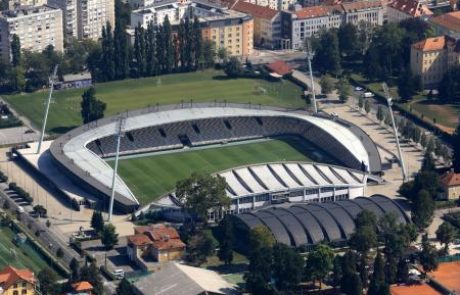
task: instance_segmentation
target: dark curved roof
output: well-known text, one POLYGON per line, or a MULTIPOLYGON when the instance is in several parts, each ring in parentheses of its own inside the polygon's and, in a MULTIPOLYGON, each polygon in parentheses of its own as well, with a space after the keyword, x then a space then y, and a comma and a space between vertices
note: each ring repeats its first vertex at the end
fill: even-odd
POLYGON ((355 227, 354 219, 362 210, 368 210, 374 213, 379 218, 385 214, 390 213, 397 215, 399 223, 409 223, 410 220, 401 207, 393 200, 382 195, 374 195, 370 197, 361 197, 350 200, 343 200, 335 202, 319 203, 301 203, 295 204, 288 208, 278 208, 274 207, 262 210, 252 213, 243 213, 234 216, 249 228, 253 228, 259 225, 266 225, 278 242, 291 246, 310 245, 318 244, 324 240, 334 243, 342 242, 349 238, 354 231, 355 227))
POLYGON ((277 217, 284 226, 289 233, 294 242, 296 246, 304 245, 309 243, 309 239, 307 234, 303 227, 295 216, 289 211, 284 208, 273 207, 265 211, 272 214, 277 217))
POLYGON ((354 221, 346 211, 339 205, 335 203, 331 202, 328 202, 324 203, 319 203, 314 206, 318 206, 327 210, 334 219, 341 229, 343 235, 348 239, 355 229, 355 225, 354 221))
POLYGON ((265 211, 259 211, 254 213, 271 231, 277 241, 284 244, 291 245, 292 245, 291 239, 286 229, 280 221, 273 215, 265 211))
POLYGON ((322 242, 326 238, 320 224, 311 213, 301 208, 295 207, 291 207, 286 209, 293 214, 302 225, 304 229, 310 237, 312 244, 316 244, 322 242))
POLYGON ((314 206, 314 204, 298 204, 293 207, 298 207, 303 209, 311 213, 317 220, 321 226, 326 235, 329 242, 338 242, 344 239, 340 229, 337 223, 328 212, 320 207, 314 206))

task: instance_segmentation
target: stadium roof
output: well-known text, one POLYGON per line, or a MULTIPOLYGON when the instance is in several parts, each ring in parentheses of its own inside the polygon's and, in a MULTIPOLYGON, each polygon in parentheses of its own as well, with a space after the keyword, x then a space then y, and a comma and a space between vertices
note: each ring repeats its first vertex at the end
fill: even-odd
POLYGON ((292 162, 274 163, 247 166, 232 169, 217 173, 226 179, 227 185, 227 196, 232 197, 272 192, 283 191, 307 188, 330 187, 362 187, 364 184, 363 174, 361 171, 330 165, 315 163, 292 162))
MULTIPOLYGON (((259 106, 246 107, 238 106, 219 106, 215 104, 214 106, 186 107, 179 105, 159 107, 155 107, 124 113, 124 132, 158 125, 202 119, 249 116, 279 117, 299 119, 307 122, 330 135, 340 145, 352 155, 359 163, 363 162, 368 166, 374 162, 380 165, 379 161, 370 160, 368 149, 370 144, 366 144, 367 137, 362 134, 357 135, 356 131, 352 129, 353 125, 347 126, 326 118, 308 115, 304 112, 287 112, 282 109, 270 108, 263 108, 259 106)), ((119 117, 110 117, 84 125, 71 131, 55 140, 50 149, 53 156, 60 164, 91 187, 95 188, 106 195, 110 195, 111 180, 113 175, 113 170, 104 160, 86 147, 89 143, 98 139, 116 134, 119 117)), ((133 193, 121 178, 117 176, 116 189, 116 201, 129 205, 139 204, 133 193)), ((258 184, 253 184, 253 188, 259 191, 263 189, 258 184)), ((283 185, 270 180, 271 185, 283 186, 283 185)), ((270 173, 262 173, 270 178, 270 173)), ((247 171, 241 171, 245 176, 247 171)), ((263 170, 264 166, 259 168, 263 170)))
POLYGON ((346 241, 355 230, 355 225, 354 220, 361 210, 368 210, 376 213, 377 217, 390 213, 395 215, 398 222, 404 224, 410 222, 408 217, 400 206, 393 200, 382 195, 374 195, 368 198, 360 197, 355 199, 321 203, 300 203, 292 205, 288 208, 273 207, 254 212, 235 215, 234 218, 238 219, 250 229, 259 226, 266 226, 271 232, 276 241, 291 246, 313 245, 324 241, 334 243, 338 243, 346 241))

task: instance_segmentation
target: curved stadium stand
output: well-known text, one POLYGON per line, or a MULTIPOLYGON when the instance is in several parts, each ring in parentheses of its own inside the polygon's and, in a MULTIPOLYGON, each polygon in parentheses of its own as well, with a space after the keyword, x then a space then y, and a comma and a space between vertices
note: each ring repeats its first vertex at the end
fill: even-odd
MULTIPOLYGON (((305 112, 266 107, 241 105, 196 104, 192 107, 172 106, 154 107, 130 112, 124 119, 124 136, 121 140, 120 153, 124 155, 184 148, 252 139, 289 135, 300 136, 335 158, 346 167, 360 171, 364 162, 371 173, 381 173, 381 164, 377 149, 362 130, 333 119, 320 116, 312 116, 305 112)), ((118 117, 109 117, 74 129, 55 140, 50 147, 51 155, 58 165, 74 182, 79 184, 98 197, 106 199, 111 195, 111 181, 113 170, 102 158, 114 156, 116 149, 118 117)), ((118 210, 130 212, 138 208, 139 202, 126 184, 119 176, 116 183, 115 205, 118 210)), ((349 182, 353 176, 341 171, 307 171, 312 174, 320 173, 327 180, 332 177, 334 182, 349 182)), ((283 188, 289 186, 278 173, 285 175, 292 172, 277 166, 267 167, 283 188)), ((289 177, 299 184, 303 179, 296 179, 295 175, 289 177)), ((256 176, 255 171, 248 171, 256 176)))
POLYGON ((343 200, 335 202, 300 204, 295 204, 288 208, 273 207, 255 212, 238 214, 232 217, 235 222, 235 229, 240 232, 240 236, 248 238, 249 234, 249 230, 262 225, 268 228, 277 242, 295 247, 304 246, 311 246, 323 242, 340 245, 347 241, 354 231, 355 227, 354 218, 363 210, 369 210, 382 216, 385 214, 394 214, 397 218, 398 222, 405 224, 410 222, 409 218, 401 207, 393 200, 382 195, 374 195, 368 198, 361 197, 351 200, 343 200), (271 215, 270 219, 267 215, 271 215))

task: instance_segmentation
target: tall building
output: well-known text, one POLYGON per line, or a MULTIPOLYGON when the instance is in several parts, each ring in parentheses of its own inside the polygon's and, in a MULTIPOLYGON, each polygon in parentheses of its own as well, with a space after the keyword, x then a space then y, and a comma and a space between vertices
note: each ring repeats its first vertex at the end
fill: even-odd
POLYGON ((8 8, 9 10, 13 10, 21 6, 42 6, 48 3, 47 2, 46 0, 9 0, 8 3, 8 8))
POLYGON ((438 83, 442 80, 443 76, 447 70, 456 65, 460 65, 460 42, 448 36, 442 36, 425 39, 412 45, 411 50, 411 57, 410 61, 412 73, 421 77, 422 83, 424 88, 436 87, 438 83))
POLYGON ((210 40, 215 44, 216 49, 225 48, 230 56, 236 56, 245 57, 252 53, 253 45, 253 19, 250 15, 229 9, 219 3, 203 0, 196 0, 179 2, 171 0, 158 2, 151 6, 135 10, 131 14, 131 27, 133 28, 139 25, 146 28, 150 22, 154 25, 162 24, 166 16, 174 28, 176 27, 184 17, 193 17, 197 16, 200 22, 203 39, 210 40))
POLYGON ((37 7, 20 7, 14 10, 5 11, 0 13, 0 57, 5 61, 10 61, 10 44, 13 35, 17 35, 20 39, 21 49, 33 51, 43 51, 48 45, 52 45, 56 51, 63 51, 62 11, 45 5, 37 7))
POLYGON ((48 4, 61 9, 63 12, 63 26, 66 39, 67 38, 89 39, 98 40, 102 35, 102 29, 108 21, 113 27, 115 23, 115 7, 114 0, 48 0, 48 4))
POLYGON ((35 295, 35 285, 37 281, 34 275, 34 273, 27 269, 17 269, 11 266, 8 266, 0 272, 0 286, 1 294, 10 295, 35 295))
POLYGON ((362 23, 372 26, 383 25, 383 4, 379 1, 358 1, 355 2, 324 6, 317 6, 301 8, 297 8, 293 11, 282 11, 281 21, 282 25, 281 30, 281 38, 283 43, 283 47, 293 49, 303 49, 305 44, 306 39, 318 34, 321 30, 334 28, 338 28, 347 23, 351 23, 355 25, 362 23))

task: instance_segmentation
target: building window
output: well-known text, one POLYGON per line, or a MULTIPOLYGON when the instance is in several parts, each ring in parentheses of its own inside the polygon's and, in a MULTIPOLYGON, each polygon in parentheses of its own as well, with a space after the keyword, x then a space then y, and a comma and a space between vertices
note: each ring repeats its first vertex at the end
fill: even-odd
POLYGON ((14 292, 13 290, 13 295, 19 295, 19 293, 16 289, 14 292))
POLYGON ((26 281, 25 283, 24 281, 22 284, 22 288, 23 286, 25 288, 27 285, 26 281))

